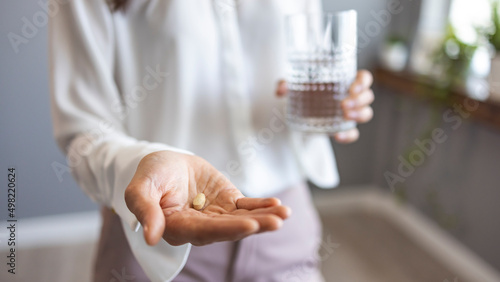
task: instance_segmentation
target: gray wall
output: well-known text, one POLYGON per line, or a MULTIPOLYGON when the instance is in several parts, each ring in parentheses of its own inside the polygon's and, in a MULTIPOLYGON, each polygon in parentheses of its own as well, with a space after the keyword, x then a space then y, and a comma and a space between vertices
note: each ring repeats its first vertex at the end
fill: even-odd
MULTIPOLYGON (((9 32, 22 35, 23 17, 31 21, 34 15, 43 11, 36 1, 2 1, 2 9, 0 9, 0 131, 0 178, 2 187, 6 186, 7 168, 11 166, 16 167, 18 183, 17 194, 17 217, 25 217, 81 211, 97 208, 81 191, 68 173, 60 183, 51 166, 53 162, 65 163, 64 159, 53 140, 50 115, 48 81, 47 48, 47 25, 42 25, 25 44, 20 44, 18 54, 13 49, 8 38, 9 32)), ((2 188, 0 198, 0 214, 3 219, 6 211, 5 205, 6 192, 2 188)))
MULTIPOLYGON (((372 122, 377 129, 376 134, 367 137, 372 141, 371 149, 375 154, 371 166, 373 182, 391 192, 391 188, 383 174, 390 172, 401 175, 398 171, 401 162, 399 156, 407 158, 409 152, 424 151, 414 146, 415 140, 424 141, 430 138, 424 134, 426 130, 442 129, 447 138, 442 143, 434 142, 434 150, 423 154, 424 162, 420 165, 415 162, 414 172, 409 175, 402 175, 405 181, 394 186, 396 195, 402 200, 412 204, 447 231, 500 270, 500 248, 497 242, 500 237, 500 227, 498 223, 500 191, 499 186, 500 130, 483 124, 469 117, 463 118, 455 113, 450 113, 451 107, 438 106, 394 93, 388 88, 378 88, 378 95, 375 109, 378 113, 372 122)), ((419 161, 415 154, 414 161, 419 161)))

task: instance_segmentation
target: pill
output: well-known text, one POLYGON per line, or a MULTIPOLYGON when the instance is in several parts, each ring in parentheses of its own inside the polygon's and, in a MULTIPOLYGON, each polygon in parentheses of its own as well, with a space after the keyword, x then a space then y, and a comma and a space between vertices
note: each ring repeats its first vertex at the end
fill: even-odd
POLYGON ((206 199, 205 195, 206 194, 200 193, 194 198, 193 203, 193 208, 197 210, 201 210, 204 207, 206 199))

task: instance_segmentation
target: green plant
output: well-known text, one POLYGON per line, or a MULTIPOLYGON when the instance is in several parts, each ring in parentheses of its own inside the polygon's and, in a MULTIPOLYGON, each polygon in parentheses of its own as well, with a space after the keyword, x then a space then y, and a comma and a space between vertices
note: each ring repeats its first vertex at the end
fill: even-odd
POLYGON ((446 36, 444 38, 440 48, 437 51, 434 57, 434 63, 436 72, 434 75, 435 78, 444 83, 447 87, 451 88, 456 85, 460 85, 468 74, 473 56, 479 46, 479 43, 471 44, 465 43, 457 37, 455 30, 451 24, 448 24, 446 36))
POLYGON ((494 47, 496 51, 500 51, 500 16, 498 11, 499 5, 499 1, 497 0, 493 0, 492 3, 492 19, 493 29, 491 33, 489 35, 489 41, 494 47))
POLYGON ((390 45, 402 43, 404 44, 406 41, 406 39, 400 36, 394 35, 390 35, 392 36, 388 36, 386 40, 386 43, 390 45))

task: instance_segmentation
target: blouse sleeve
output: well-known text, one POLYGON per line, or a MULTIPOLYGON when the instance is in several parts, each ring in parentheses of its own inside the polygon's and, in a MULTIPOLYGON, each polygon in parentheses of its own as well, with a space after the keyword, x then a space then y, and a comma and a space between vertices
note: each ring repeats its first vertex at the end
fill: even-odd
POLYGON ((307 10, 308 13, 319 13, 323 11, 322 5, 322 1, 320 0, 306 0, 307 6, 306 10, 307 10))
POLYGON ((159 150, 170 150, 189 153, 164 144, 152 143, 135 139, 127 135, 121 108, 115 105, 121 105, 120 95, 113 76, 115 42, 111 11, 104 0, 76 0, 60 1, 52 0, 54 5, 60 9, 50 21, 50 59, 52 115, 55 137, 60 147, 66 154, 73 175, 80 187, 95 201, 114 210, 121 217, 127 238, 134 254, 146 273, 152 281, 166 281, 174 277, 183 267, 189 253, 190 244, 174 247, 162 240, 157 246, 148 247, 141 232, 135 232, 140 227, 135 217, 127 208, 124 198, 124 191, 134 174, 138 164, 145 155, 159 150))

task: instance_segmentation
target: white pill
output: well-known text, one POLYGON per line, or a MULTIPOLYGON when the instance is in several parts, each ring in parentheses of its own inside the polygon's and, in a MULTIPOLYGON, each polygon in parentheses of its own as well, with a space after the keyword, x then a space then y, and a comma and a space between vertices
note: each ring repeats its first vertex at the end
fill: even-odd
POLYGON ((204 206, 206 201, 206 197, 205 194, 201 193, 200 193, 194 198, 193 203, 193 208, 197 210, 201 210, 204 206))

